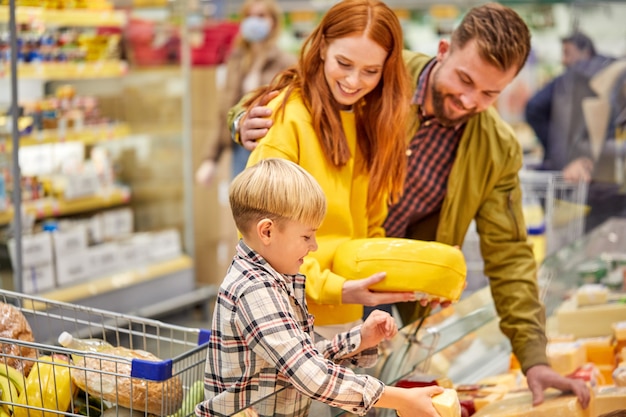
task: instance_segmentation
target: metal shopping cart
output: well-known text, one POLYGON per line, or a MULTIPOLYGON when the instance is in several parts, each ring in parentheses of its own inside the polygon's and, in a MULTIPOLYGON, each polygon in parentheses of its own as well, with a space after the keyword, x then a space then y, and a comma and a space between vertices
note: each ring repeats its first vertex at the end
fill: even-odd
POLYGON ((529 231, 533 228, 543 229, 545 237, 545 251, 548 255, 569 244, 583 235, 586 215, 589 209, 586 204, 588 187, 584 181, 566 181, 560 172, 550 171, 530 171, 524 170, 519 173, 524 201, 524 209, 535 206, 540 209, 540 213, 525 210, 526 221, 529 231), (541 214, 542 218, 538 220, 536 214, 541 214))
POLYGON ((117 415, 154 415, 184 417, 194 415, 194 406, 203 399, 203 378, 210 331, 167 324, 158 321, 121 314, 0 290, 0 302, 14 306, 26 319, 31 327, 35 342, 29 342, 0 336, 0 416, 5 417, 39 417, 84 416, 95 417, 117 415), (117 349, 90 352, 62 347, 54 342, 62 331, 70 333, 74 338, 104 340, 117 349), (8 363, 28 364, 30 371, 27 377, 8 367, 8 363), (122 347, 135 352, 133 356, 121 355, 122 347), (66 391, 67 385, 71 385, 73 393, 69 397, 66 391), (149 352, 157 358, 149 357, 141 351, 149 352))

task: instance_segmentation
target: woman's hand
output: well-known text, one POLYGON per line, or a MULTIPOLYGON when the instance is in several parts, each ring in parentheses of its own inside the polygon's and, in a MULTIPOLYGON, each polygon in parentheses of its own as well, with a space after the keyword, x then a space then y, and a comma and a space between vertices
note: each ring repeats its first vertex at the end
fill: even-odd
POLYGON ((367 278, 355 280, 346 280, 343 285, 342 290, 342 304, 359 304, 367 306, 374 306, 382 304, 392 304, 397 302, 416 301, 414 292, 379 292, 370 290, 369 287, 385 279, 387 273, 381 272, 373 275, 367 278))

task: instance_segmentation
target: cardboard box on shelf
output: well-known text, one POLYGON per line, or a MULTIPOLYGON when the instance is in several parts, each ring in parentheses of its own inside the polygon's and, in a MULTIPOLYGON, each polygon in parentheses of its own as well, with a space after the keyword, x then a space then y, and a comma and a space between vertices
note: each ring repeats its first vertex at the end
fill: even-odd
MULTIPOLYGON (((37 267, 44 265, 51 264, 53 260, 52 242, 50 232, 43 232, 30 235, 22 235, 22 265, 24 268, 29 267, 37 267)), ((11 238, 8 242, 9 253, 13 269, 15 266, 15 239, 11 238)))
POLYGON ((56 278, 56 283, 60 287, 86 280, 91 276, 90 264, 86 248, 81 251, 77 251, 73 253, 66 253, 60 256, 57 255, 55 264, 56 278))
POLYGON ((22 292, 28 294, 37 294, 54 288, 55 284, 55 277, 53 267, 51 263, 44 263, 46 264, 24 266, 22 273, 22 292))
POLYGON ((135 268, 135 267, 144 265, 149 262, 149 255, 152 246, 151 233, 136 233, 126 239, 116 242, 119 248, 121 267, 124 270, 135 268))
POLYGON ((121 267, 119 247, 116 243, 104 243, 95 246, 89 247, 86 252, 86 256, 88 265, 89 278, 96 278, 107 275, 120 269, 121 267))
POLYGON ((88 243, 87 223, 76 223, 70 227, 52 232, 52 238, 55 257, 57 260, 61 257, 68 256, 75 256, 76 254, 86 250, 88 243))
POLYGON ((164 231, 154 232, 151 233, 151 248, 149 252, 149 258, 153 261, 160 261, 174 258, 182 255, 181 235, 177 229, 169 229, 164 231))
POLYGON ((130 208, 120 208, 122 209, 108 210, 99 214, 100 220, 102 224, 103 237, 105 240, 121 238, 132 234, 134 229, 133 212, 130 208))

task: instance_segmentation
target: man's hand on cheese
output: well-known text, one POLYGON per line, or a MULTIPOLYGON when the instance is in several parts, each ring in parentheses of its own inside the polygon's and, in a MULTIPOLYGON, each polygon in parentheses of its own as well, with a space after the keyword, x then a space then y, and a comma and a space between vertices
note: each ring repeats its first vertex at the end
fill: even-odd
POLYGON ((367 306, 374 306, 382 304, 390 304, 399 302, 416 301, 414 292, 383 292, 371 291, 369 287, 385 279, 386 275, 383 271, 366 278, 355 280, 346 280, 343 285, 342 290, 342 304, 361 304, 367 306))
POLYGON ((535 365, 529 369, 526 373, 528 387, 532 393, 533 399, 533 405, 538 405, 542 403, 544 399, 544 390, 548 388, 554 388, 566 392, 573 392, 577 397, 582 407, 586 409, 590 401, 590 393, 589 389, 583 381, 564 377, 559 374, 547 365, 535 365))

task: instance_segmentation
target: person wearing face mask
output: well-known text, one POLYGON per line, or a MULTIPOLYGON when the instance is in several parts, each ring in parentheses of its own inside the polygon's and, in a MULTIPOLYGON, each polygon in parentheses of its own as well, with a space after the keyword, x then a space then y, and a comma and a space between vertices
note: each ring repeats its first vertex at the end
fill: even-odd
MULTIPOLYGON (((245 95, 260 87, 268 84, 277 73, 295 64, 296 56, 280 49, 277 43, 281 30, 282 12, 275 0, 247 0, 242 6, 240 14, 243 18, 240 24, 239 34, 234 42, 234 46, 226 63, 226 83, 219 97, 220 120, 225 120, 228 109, 245 95)), ((234 146, 230 139, 231 133, 227 125, 221 125, 219 133, 216 141, 208 144, 203 161, 196 172, 196 182, 201 185, 209 187, 214 177, 217 163, 228 147, 232 147, 232 178, 244 169, 250 152, 239 146, 234 146)))
MULTIPOLYGON (((397 166, 408 166, 402 194, 397 203, 391 205, 383 228, 388 236, 436 241, 461 247, 471 221, 475 220, 480 238, 480 247, 502 331, 508 338, 525 375, 535 404, 542 403, 544 390, 550 387, 575 393, 584 408, 590 403, 590 392, 583 382, 559 375, 550 366, 546 355, 545 312, 538 294, 537 267, 526 233, 521 204, 521 190, 518 172, 522 166, 522 149, 511 128, 499 116, 493 105, 501 92, 524 66, 530 50, 530 32, 521 17, 511 9, 496 2, 470 8, 449 40, 441 40, 435 58, 405 50, 404 61, 411 75, 409 119, 401 128, 409 134, 403 145, 402 156, 392 160, 397 166)), ((381 295, 368 290, 370 279, 346 281, 336 278, 333 283, 321 288, 319 294, 306 288, 311 310, 320 312, 315 324, 346 322, 349 317, 342 310, 346 304, 355 303, 372 306, 383 303, 381 295)), ((229 125, 239 118, 236 137, 249 149, 267 146, 265 137, 273 131, 279 118, 270 118, 273 109, 254 103, 242 103, 229 111, 229 125)), ((398 308, 405 323, 415 320, 422 312, 411 303, 399 303, 398 308)), ((359 90, 360 85, 348 84, 350 77, 336 77, 334 85, 348 93, 359 90)), ((342 191, 348 199, 355 194, 355 189, 347 188, 342 191)), ((398 94, 395 105, 400 106, 403 102, 398 94)), ((387 125, 397 123, 389 118, 387 125)), ((391 170, 386 176, 394 178, 391 170)))

